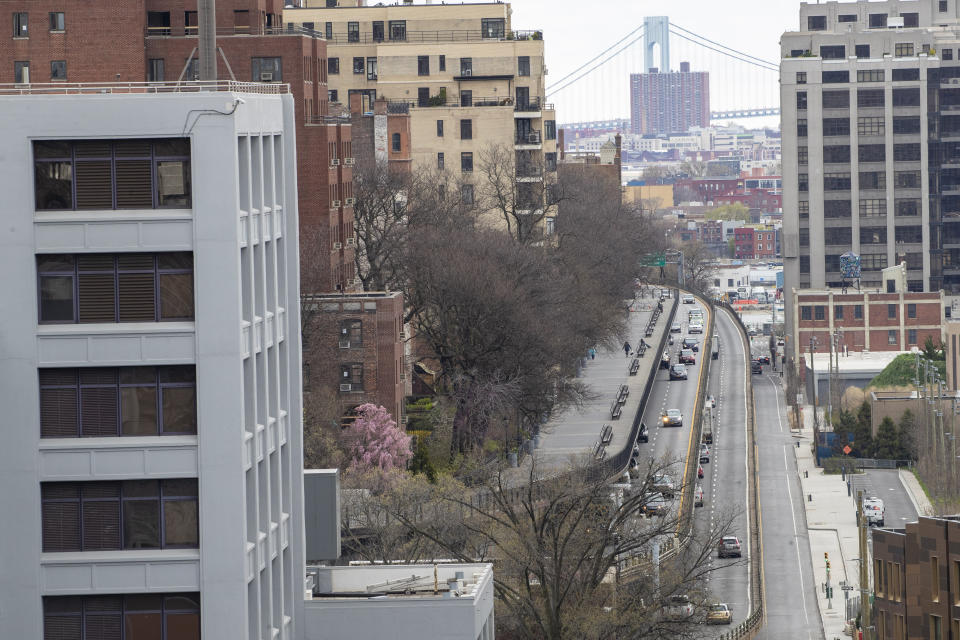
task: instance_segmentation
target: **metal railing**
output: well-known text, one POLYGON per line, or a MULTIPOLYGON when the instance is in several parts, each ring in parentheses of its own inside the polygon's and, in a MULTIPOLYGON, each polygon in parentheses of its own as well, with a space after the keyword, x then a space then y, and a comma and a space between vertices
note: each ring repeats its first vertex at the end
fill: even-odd
MULTIPOLYGON (((323 39, 323 33, 315 30, 306 28, 298 24, 288 23, 287 25, 275 27, 237 25, 232 27, 217 27, 216 32, 217 37, 240 36, 287 36, 292 35, 310 37, 316 39, 323 39)), ((164 26, 148 26, 145 30, 145 37, 198 37, 198 26, 180 26, 176 27, 164 26)))
POLYGON ((64 82, 50 83, 12 84, 0 84, 0 95, 27 95, 60 94, 74 95, 89 94, 140 94, 214 92, 225 92, 271 94, 289 94, 289 85, 281 83, 262 83, 219 80, 210 81, 157 82, 71 83, 64 82))
POLYGON ((305 117, 305 123, 307 124, 324 125, 351 124, 351 118, 349 114, 344 114, 342 115, 309 115, 305 117))
POLYGON ((401 33, 393 33, 387 28, 384 33, 375 35, 371 32, 365 33, 337 33, 326 39, 329 43, 339 45, 356 44, 361 45, 395 43, 457 42, 485 41, 536 40, 543 40, 543 33, 539 30, 506 31, 502 34, 492 34, 486 33, 482 30, 435 30, 413 31, 405 30, 401 33))
POLYGON ((434 97, 426 101, 412 100, 389 100, 387 104, 402 104, 408 107, 425 108, 443 107, 450 108, 475 107, 500 107, 513 105, 513 99, 508 97, 472 97, 468 103, 464 104, 463 100, 445 100, 441 101, 438 97, 434 97))
POLYGON ((520 112, 537 112, 543 110, 555 110, 555 105, 552 103, 547 103, 542 98, 536 97, 527 99, 525 102, 518 102, 515 107, 515 111, 520 112))
POLYGON ((542 144, 542 139, 541 132, 538 130, 534 130, 530 131, 517 133, 515 139, 517 145, 534 144, 542 144))

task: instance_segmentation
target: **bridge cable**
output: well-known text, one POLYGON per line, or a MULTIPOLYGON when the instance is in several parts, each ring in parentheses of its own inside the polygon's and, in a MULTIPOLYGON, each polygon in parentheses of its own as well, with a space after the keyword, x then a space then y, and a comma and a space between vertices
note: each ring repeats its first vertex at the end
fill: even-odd
POLYGON ((582 65, 562 78, 559 79, 546 88, 548 91, 554 87, 560 84, 611 50, 638 31, 645 28, 644 24, 641 25, 590 60, 586 62, 582 65))
POLYGON ((554 95, 574 84, 597 69, 601 67, 627 49, 645 36, 642 34, 636 38, 603 61, 593 67, 587 71, 560 87, 550 91, 549 95, 554 95))
POLYGON ((700 42, 695 41, 679 32, 671 31, 671 34, 689 41, 697 45, 729 57, 741 62, 752 65, 767 71, 779 72, 779 67, 771 67, 755 62, 741 58, 734 54, 726 51, 709 46, 700 42))
POLYGON ((673 28, 679 29, 689 34, 712 44, 716 45, 733 52, 741 56, 746 57, 771 66, 778 67, 776 63, 750 55, 718 42, 716 42, 698 34, 686 29, 678 24, 670 23, 669 26, 673 28))

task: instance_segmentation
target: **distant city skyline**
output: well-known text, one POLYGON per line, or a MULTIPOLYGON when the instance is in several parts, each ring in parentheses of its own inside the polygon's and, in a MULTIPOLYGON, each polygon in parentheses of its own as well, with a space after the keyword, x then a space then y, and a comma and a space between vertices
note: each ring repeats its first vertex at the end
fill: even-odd
MULTIPOLYGON (((544 31, 549 87, 639 26, 647 15, 668 15, 672 23, 758 58, 776 63, 779 59, 779 37, 784 31, 798 29, 799 1, 740 0, 735 6, 697 0, 678 0, 668 5, 646 1, 624 0, 604 0, 592 4, 570 0, 512 0, 512 23, 516 29, 540 28, 544 31)), ((560 122, 629 116, 629 73, 643 72, 642 48, 639 43, 582 82, 586 90, 567 90, 549 98, 556 103, 560 122)), ((730 61, 736 68, 720 69, 716 54, 705 50, 693 53, 694 45, 674 38, 671 47, 671 67, 676 71, 681 61, 690 60, 693 70, 711 71, 711 97, 714 108, 777 106, 777 74, 730 61)), ((778 126, 777 117, 742 121, 751 126, 778 126)))

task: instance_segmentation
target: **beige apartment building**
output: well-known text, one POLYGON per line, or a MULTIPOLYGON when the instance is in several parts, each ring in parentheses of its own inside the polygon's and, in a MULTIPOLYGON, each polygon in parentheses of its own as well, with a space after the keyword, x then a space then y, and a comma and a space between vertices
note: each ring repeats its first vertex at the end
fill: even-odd
MULTIPOLYGON (((541 31, 513 31, 510 4, 505 3, 369 5, 365 0, 305 0, 303 8, 285 8, 282 20, 288 25, 299 25, 319 32, 327 39, 329 101, 371 112, 376 98, 386 97, 390 113, 410 113, 410 141, 387 134, 379 144, 400 149, 409 144, 414 166, 439 168, 458 174, 465 185, 461 190, 462 199, 478 198, 483 154, 493 144, 514 152, 518 203, 530 202, 530 210, 542 209, 546 184, 555 179, 557 159, 556 122, 553 105, 545 103, 544 39, 541 31)), ((544 220, 545 232, 552 233, 554 211, 547 210, 544 220)))

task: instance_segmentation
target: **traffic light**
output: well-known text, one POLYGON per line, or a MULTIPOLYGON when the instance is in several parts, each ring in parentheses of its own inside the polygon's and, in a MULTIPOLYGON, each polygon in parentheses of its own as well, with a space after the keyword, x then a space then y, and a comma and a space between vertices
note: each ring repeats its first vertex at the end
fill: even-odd
POLYGON ((830 563, 828 553, 824 551, 824 557, 826 568, 829 572, 830 567, 830 563))

